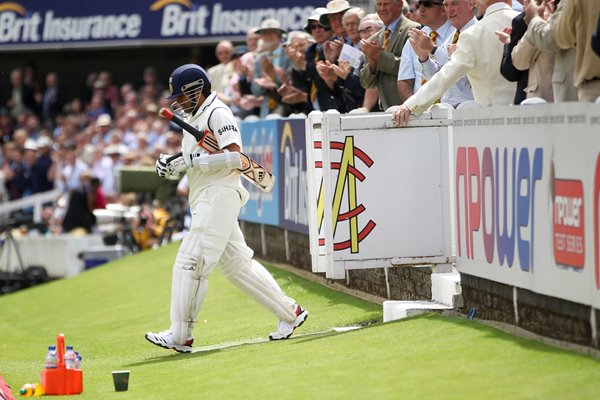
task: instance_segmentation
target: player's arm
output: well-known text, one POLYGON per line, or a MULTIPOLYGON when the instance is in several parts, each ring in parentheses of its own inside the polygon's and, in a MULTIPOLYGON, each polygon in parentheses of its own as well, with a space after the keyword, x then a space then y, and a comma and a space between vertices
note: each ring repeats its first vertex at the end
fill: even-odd
MULTIPOLYGON (((238 151, 230 151, 228 147, 217 153, 210 154, 205 152, 191 153, 180 153, 173 155, 161 154, 156 163, 156 172, 161 178, 166 179, 173 176, 177 176, 184 172, 190 168, 197 168, 203 171, 226 169, 242 169, 241 153, 238 151)), ((240 148, 236 145, 230 145, 231 149, 240 148)))

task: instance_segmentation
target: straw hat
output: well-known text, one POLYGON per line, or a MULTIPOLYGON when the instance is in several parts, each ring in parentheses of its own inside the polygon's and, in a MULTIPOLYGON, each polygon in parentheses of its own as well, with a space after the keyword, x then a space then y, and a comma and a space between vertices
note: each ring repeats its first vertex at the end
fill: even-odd
POLYGON ((104 126, 110 126, 112 123, 112 119, 110 115, 108 114, 102 114, 100 115, 99 115, 96 121, 96 125, 97 127, 104 126))
POLYGON ((280 36, 288 32, 282 29, 281 28, 280 22, 274 19, 266 19, 261 23, 260 27, 256 32, 256 33, 261 34, 265 33, 268 30, 273 30, 277 32, 280 36))
POLYGON ((333 0, 327 3, 326 8, 327 12, 320 16, 320 24, 324 26, 330 26, 329 21, 327 16, 332 14, 336 14, 342 12, 344 12, 351 8, 350 4, 345 0, 333 0))

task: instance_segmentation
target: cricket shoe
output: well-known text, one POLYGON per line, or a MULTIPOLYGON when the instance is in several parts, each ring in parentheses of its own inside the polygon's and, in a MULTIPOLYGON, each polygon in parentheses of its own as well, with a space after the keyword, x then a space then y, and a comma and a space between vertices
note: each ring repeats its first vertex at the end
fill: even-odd
POLYGON ((149 332, 145 334, 146 341, 147 340, 153 344, 161 347, 167 349, 172 349, 178 352, 183 353, 191 353, 192 351, 193 338, 188 338, 183 345, 179 345, 174 342, 172 332, 167 330, 157 333, 149 332))
POLYGON ((296 318, 292 323, 281 320, 279 322, 277 331, 270 334, 269 337, 270 340, 279 340, 288 339, 293 333, 295 329, 302 325, 307 318, 309 314, 307 310, 303 309, 300 305, 296 304, 295 309, 296 318))

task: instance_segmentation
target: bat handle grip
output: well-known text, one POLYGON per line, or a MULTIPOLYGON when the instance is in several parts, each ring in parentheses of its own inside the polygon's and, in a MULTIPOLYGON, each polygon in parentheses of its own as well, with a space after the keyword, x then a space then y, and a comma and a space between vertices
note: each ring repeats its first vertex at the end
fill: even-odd
POLYGON ((169 120, 172 120, 174 116, 173 112, 166 108, 161 108, 159 112, 159 114, 169 120))

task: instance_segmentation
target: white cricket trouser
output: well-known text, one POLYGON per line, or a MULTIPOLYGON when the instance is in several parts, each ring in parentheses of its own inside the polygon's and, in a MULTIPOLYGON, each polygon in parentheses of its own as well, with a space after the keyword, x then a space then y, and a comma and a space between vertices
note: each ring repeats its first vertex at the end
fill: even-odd
POLYGON ((241 206, 241 198, 239 192, 233 188, 220 186, 209 186, 201 192, 200 197, 193 207, 191 228, 182 241, 173 268, 170 317, 173 336, 176 343, 183 344, 192 334, 200 309, 208 290, 208 276, 218 265, 227 279, 282 320, 291 321, 295 319, 294 307, 295 301, 285 295, 277 283, 264 267, 252 258, 253 252, 246 244, 237 220, 241 206))

